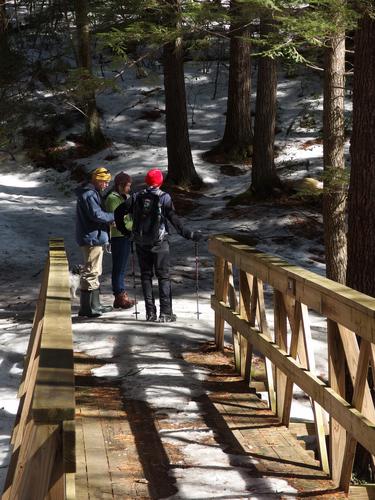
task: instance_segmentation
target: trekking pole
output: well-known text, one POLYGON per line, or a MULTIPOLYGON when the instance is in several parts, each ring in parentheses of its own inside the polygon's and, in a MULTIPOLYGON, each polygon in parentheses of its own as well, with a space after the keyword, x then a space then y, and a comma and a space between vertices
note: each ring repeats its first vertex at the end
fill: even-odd
POLYGON ((131 241, 131 245, 132 265, 133 285, 133 286, 135 306, 135 310, 133 314, 136 316, 136 320, 138 319, 138 315, 139 313, 137 309, 137 299, 136 286, 135 267, 135 261, 134 248, 133 241, 131 241))
POLYGON ((198 242, 194 242, 195 250, 195 262, 196 292, 196 313, 198 321, 200 319, 199 302, 199 257, 198 246, 198 242))

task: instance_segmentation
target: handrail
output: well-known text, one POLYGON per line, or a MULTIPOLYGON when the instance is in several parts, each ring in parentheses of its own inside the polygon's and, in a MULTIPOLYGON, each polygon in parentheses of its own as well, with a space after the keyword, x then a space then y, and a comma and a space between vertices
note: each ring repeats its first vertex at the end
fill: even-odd
POLYGON ((22 379, 18 395, 20 399, 19 407, 11 440, 13 451, 3 492, 2 499, 37 500, 48 497, 58 500, 73 500, 75 496, 75 407, 74 384, 73 349, 68 264, 63 239, 54 238, 49 241, 49 253, 46 263, 29 342, 22 379))
POLYGON ((71 305, 68 266, 63 241, 53 239, 50 243, 49 260, 50 264, 49 269, 42 337, 40 347, 40 356, 32 409, 34 421, 51 423, 74 419, 75 413, 73 347, 71 316, 71 305))
POLYGON ((215 256, 215 291, 210 303, 215 311, 215 339, 218 348, 223 348, 224 336, 224 320, 232 327, 236 367, 246 380, 250 379, 251 361, 253 347, 265 356, 267 381, 271 409, 277 414, 283 424, 289 425, 291 404, 294 384, 298 385, 312 400, 320 459, 323 470, 330 472, 336 484, 348 492, 357 441, 361 443, 371 454, 375 456, 375 410, 367 380, 368 368, 375 369, 375 299, 289 263, 277 257, 263 253, 248 245, 238 238, 227 235, 217 235, 209 240, 209 249, 215 256), (312 348, 309 308, 328 318, 327 331, 329 380, 327 384, 316 376, 314 355, 312 348), (268 318, 270 314, 266 308, 263 288, 264 282, 273 287, 274 317, 274 328, 270 328, 268 318), (330 415, 330 454, 327 453, 322 408, 330 415), (345 401, 345 362, 353 385, 353 397, 351 402, 345 401), (234 267, 239 272, 239 291, 235 288, 234 267), (362 336, 360 347, 356 335, 362 336))

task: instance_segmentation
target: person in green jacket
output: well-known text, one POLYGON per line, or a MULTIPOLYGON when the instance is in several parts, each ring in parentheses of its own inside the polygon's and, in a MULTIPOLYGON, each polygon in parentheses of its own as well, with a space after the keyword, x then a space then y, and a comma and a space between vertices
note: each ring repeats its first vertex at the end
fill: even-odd
MULTIPOLYGON (((127 265, 131 249, 131 242, 129 238, 132 227, 132 221, 130 216, 125 216, 128 218, 124 220, 126 229, 129 231, 129 235, 125 236, 112 225, 110 229, 112 261, 112 289, 115 297, 113 307, 116 308, 127 309, 134 306, 135 301, 130 299, 126 291, 125 280, 127 265)), ((124 172, 119 172, 114 179, 114 189, 107 197, 105 201, 105 207, 108 212, 112 212, 130 196, 130 192, 132 181, 130 176, 124 172)))

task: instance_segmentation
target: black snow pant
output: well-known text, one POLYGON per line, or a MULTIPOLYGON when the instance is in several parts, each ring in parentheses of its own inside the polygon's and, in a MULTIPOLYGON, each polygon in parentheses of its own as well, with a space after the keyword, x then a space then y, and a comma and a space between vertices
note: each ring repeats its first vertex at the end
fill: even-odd
POLYGON ((171 286, 169 272, 170 261, 169 242, 165 239, 157 249, 155 248, 137 245, 136 248, 141 274, 141 281, 147 316, 152 313, 156 314, 156 309, 152 283, 154 272, 158 280, 160 310, 160 314, 170 315, 172 312, 172 305, 171 286))

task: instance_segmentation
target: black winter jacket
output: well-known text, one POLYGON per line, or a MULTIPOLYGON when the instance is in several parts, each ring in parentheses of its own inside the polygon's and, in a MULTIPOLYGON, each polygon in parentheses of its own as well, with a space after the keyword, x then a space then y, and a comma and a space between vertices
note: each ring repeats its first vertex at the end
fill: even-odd
MULTIPOLYGON (((159 195, 162 214, 167 235, 169 232, 168 222, 172 225, 180 235, 187 239, 192 239, 193 232, 184 226, 177 215, 170 195, 158 188, 147 188, 147 191, 159 195)), ((136 198, 139 194, 144 192, 144 190, 135 193, 123 203, 116 208, 114 213, 116 228, 123 234, 129 234, 125 227, 124 220, 124 216, 127 214, 132 214, 136 198)))

